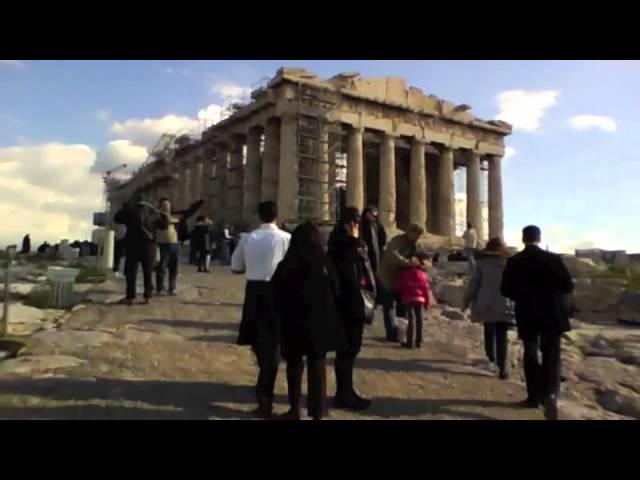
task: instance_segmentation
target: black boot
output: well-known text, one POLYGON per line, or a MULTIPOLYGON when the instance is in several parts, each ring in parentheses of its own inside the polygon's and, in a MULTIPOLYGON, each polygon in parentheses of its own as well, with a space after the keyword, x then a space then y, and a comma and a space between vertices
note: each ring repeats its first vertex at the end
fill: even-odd
POLYGON ((309 361, 308 370, 308 402, 307 409, 308 416, 316 420, 320 420, 328 415, 328 411, 326 399, 326 367, 325 358, 323 357, 309 361))
POLYGON ((272 412, 273 408, 272 405, 272 401, 261 396, 258 401, 258 407, 253 411, 253 415, 257 418, 266 420, 270 420, 272 417, 272 412))
POLYGON ((371 405, 371 401, 360 397, 355 391, 353 387, 353 368, 355 357, 349 355, 336 358, 336 374, 337 390, 333 405, 337 408, 359 411, 367 409, 371 405))
POLYGON ((550 395, 545 399, 544 404, 544 415, 546 420, 558 420, 558 414, 557 397, 554 395, 550 395))
POLYGON ((299 363, 287 364, 287 373, 288 395, 290 406, 290 410, 286 413, 280 416, 279 419, 286 420, 300 420, 301 417, 300 412, 300 404, 302 384, 302 380, 304 369, 302 362, 299 363))

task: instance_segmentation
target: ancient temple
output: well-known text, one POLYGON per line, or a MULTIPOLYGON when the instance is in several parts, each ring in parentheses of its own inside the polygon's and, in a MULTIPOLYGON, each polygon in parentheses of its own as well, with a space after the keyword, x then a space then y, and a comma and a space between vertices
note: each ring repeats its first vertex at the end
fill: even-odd
POLYGON ((205 200, 204 213, 216 221, 252 225, 257 224, 256 209, 260 200, 278 201, 282 221, 293 225, 308 218, 322 223, 334 222, 341 207, 375 205, 379 208, 381 222, 389 229, 402 229, 412 222, 424 225, 428 232, 444 236, 454 236, 454 170, 466 169, 466 216, 484 238, 503 235, 503 209, 501 163, 504 152, 504 136, 511 134, 511 126, 505 122, 480 120, 471 114, 469 106, 455 104, 407 86, 401 78, 362 78, 356 73, 343 73, 324 80, 302 69, 281 68, 268 84, 253 91, 249 103, 234 106, 232 114, 205 131, 200 139, 179 145, 168 159, 160 156, 144 166, 126 183, 108 193, 112 210, 136 191, 142 191, 151 202, 167 195, 179 209, 200 198, 205 200), (482 221, 480 178, 482 170, 488 170, 488 233, 482 221))

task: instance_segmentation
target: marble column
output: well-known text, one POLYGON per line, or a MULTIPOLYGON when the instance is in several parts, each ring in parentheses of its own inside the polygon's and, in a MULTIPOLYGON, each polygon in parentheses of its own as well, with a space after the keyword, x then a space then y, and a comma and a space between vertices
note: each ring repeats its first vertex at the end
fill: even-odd
POLYGON ((453 236, 455 232, 454 225, 454 189, 453 185, 454 159, 453 150, 447 147, 443 148, 439 159, 438 178, 438 234, 445 236, 453 236))
POLYGON ((502 157, 498 156, 488 156, 489 163, 488 193, 489 199, 488 203, 489 211, 489 239, 497 237, 503 238, 503 201, 502 182, 501 169, 502 157))
POLYGON ((347 165, 347 180, 346 203, 346 207, 354 207, 361 211, 364 209, 364 166, 363 143, 363 128, 353 127, 349 133, 348 142, 347 165))
POLYGON ((324 222, 328 222, 331 220, 330 211, 330 186, 330 176, 331 168, 329 152, 329 135, 327 127, 324 124, 320 129, 320 136, 318 145, 320 162, 319 167, 319 179, 320 181, 318 191, 319 207, 318 218, 324 222))
POLYGON ((249 130, 247 137, 247 156, 244 177, 243 212, 243 218, 253 226, 258 222, 257 210, 260 200, 262 183, 261 174, 260 147, 262 132, 262 127, 254 127, 249 130))
POLYGON ((477 233, 478 240, 484 238, 483 230, 482 213, 480 190, 480 165, 481 157, 479 153, 472 151, 468 153, 466 188, 466 204, 467 222, 472 224, 477 233))
POLYGON ((279 167, 278 196, 277 194, 280 221, 285 222, 293 222, 297 221, 298 215, 298 195, 299 191, 298 170, 298 166, 296 144, 296 117, 293 115, 285 115, 281 117, 280 132, 280 152, 279 167))
POLYGON ((178 205, 177 204, 180 188, 180 176, 176 173, 171 173, 171 179, 169 184, 169 188, 168 197, 172 206, 178 205))
POLYGON ((438 199, 439 157, 433 156, 428 156, 427 165, 427 230, 430 232, 436 233, 438 229, 438 199))
POLYGON ((178 205, 174 205, 174 209, 184 209, 188 208, 188 204, 190 199, 189 193, 190 189, 190 170, 187 166, 183 164, 182 169, 180 173, 180 186, 177 204, 178 205))
POLYGON ((227 195, 228 203, 227 207, 229 211, 230 219, 231 223, 239 223, 242 219, 243 197, 243 172, 244 168, 243 161, 244 156, 243 148, 245 140, 245 135, 232 135, 232 147, 230 152, 229 173, 227 188, 227 195))
POLYGON ((197 201, 201 200, 201 188, 202 180, 201 182, 202 172, 202 161, 198 158, 193 160, 191 164, 190 175, 191 175, 190 182, 190 198, 189 205, 197 201))
POLYGON ((411 152, 410 177, 410 223, 414 223, 426 228, 427 212, 426 197, 427 199, 426 187, 425 150, 424 142, 414 138, 412 143, 411 152))
POLYGON ((229 147, 225 144, 221 144, 218 150, 216 157, 215 170, 216 168, 216 178, 214 184, 214 203, 213 214, 215 217, 216 221, 226 222, 228 218, 227 206, 228 200, 227 195, 228 169, 229 156, 228 149, 229 147))
POLYGON ((378 207, 379 213, 379 219, 382 225, 387 229, 395 230, 396 226, 396 184, 395 151, 395 141, 393 136, 385 133, 381 145, 380 157, 379 192, 379 203, 378 207))
POLYGON ((160 179, 156 179, 153 184, 152 187, 152 205, 157 205, 158 202, 161 197, 162 196, 160 179))
POLYGON ((207 152, 202 163, 201 182, 201 196, 205 203, 202 208, 203 215, 210 217, 212 213, 212 204, 211 200, 213 183, 212 179, 213 165, 214 159, 213 152, 207 152))
POLYGON ((278 183, 279 169, 280 147, 280 119, 272 118, 267 121, 264 131, 264 147, 262 163, 261 194, 261 201, 277 201, 278 197, 278 183))

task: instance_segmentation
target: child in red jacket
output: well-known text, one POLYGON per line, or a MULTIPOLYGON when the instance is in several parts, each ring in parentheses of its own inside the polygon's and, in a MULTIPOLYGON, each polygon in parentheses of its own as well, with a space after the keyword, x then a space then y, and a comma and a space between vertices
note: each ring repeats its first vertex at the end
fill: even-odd
POLYGON ((429 306, 430 302, 430 290, 428 280, 422 266, 402 270, 398 276, 395 287, 401 298, 401 302, 405 310, 408 323, 406 342, 401 345, 405 348, 414 348, 413 342, 414 338, 414 331, 416 332, 415 343, 415 348, 420 348, 423 340, 423 309, 429 306))

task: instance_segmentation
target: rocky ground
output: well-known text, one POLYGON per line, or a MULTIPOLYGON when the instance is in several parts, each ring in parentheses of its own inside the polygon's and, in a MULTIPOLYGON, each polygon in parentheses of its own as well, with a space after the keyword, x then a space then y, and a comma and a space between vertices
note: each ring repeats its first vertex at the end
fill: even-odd
MULTIPOLYGON (((212 274, 199 274, 184 266, 178 297, 154 299, 151 305, 127 307, 113 304, 123 287, 122 282, 111 280, 90 294, 86 306, 52 321, 40 321, 44 328, 23 339, 28 347, 19 357, 0 362, 0 418, 191 419, 244 419, 254 406, 252 386, 255 380, 255 362, 248 349, 236 346, 235 341, 243 294, 243 279, 217 267, 212 274)), ((480 365, 477 327, 463 322, 453 322, 438 314, 439 308, 430 315, 426 324, 427 342, 421 351, 408 351, 382 341, 381 318, 367 332, 364 349, 357 365, 356 382, 363 394, 374 399, 372 409, 360 415, 332 409, 331 419, 542 419, 541 412, 516 408, 513 404, 524 397, 524 388, 516 381, 501 381, 480 365)), ((283 364, 277 386, 277 411, 286 411, 286 387, 283 364)), ((334 379, 329 369, 329 392, 333 391, 334 379)))
MULTIPOLYGON (((255 362, 248 349, 234 345, 243 297, 243 279, 218 266, 209 274, 197 274, 192 267, 182 266, 178 296, 154 299, 150 305, 121 306, 113 303, 121 297, 123 281, 112 279, 99 286, 84 286, 84 303, 71 312, 22 308, 9 327, 26 345, 20 356, 0 361, 0 418, 109 419, 246 419, 254 405, 255 362)), ((363 394, 375 400, 371 409, 359 415, 332 409, 331 419, 543 419, 540 411, 519 409, 514 404, 525 397, 520 364, 521 349, 513 333, 511 339, 512 378, 508 382, 497 379, 483 360, 481 327, 470 323, 460 308, 466 265, 452 264, 432 272, 434 290, 440 303, 427 314, 425 347, 411 352, 382 341, 383 333, 381 317, 367 330, 363 352, 357 362, 356 383, 363 394)), ((562 385, 561 419, 609 419, 640 418, 640 330, 627 326, 587 324, 575 321, 575 331, 567 335, 563 343, 565 381, 562 385)), ((286 411, 286 386, 283 364, 277 383, 277 411, 286 411)), ((334 380, 329 368, 329 392, 333 392, 334 380)))
MULTIPOLYGON (((563 380, 561 394, 561 419, 640 419, 640 324, 633 322, 640 312, 637 300, 637 293, 622 287, 619 279, 596 277, 594 263, 579 261, 577 265, 569 265, 576 282, 575 302, 579 310, 571 321, 573 330, 563 336, 563 380)), ((438 301, 445 305, 442 314, 449 318, 458 319, 465 325, 466 337, 479 338, 480 333, 474 333, 468 318, 461 310, 466 282, 468 278, 465 265, 458 263, 451 263, 434 270, 431 274, 434 292, 438 301)), ((522 372, 522 355, 521 346, 514 333, 510 338, 510 353, 513 372, 522 372)))

